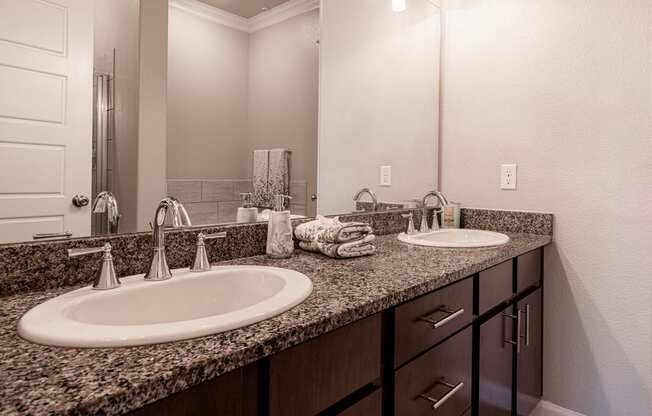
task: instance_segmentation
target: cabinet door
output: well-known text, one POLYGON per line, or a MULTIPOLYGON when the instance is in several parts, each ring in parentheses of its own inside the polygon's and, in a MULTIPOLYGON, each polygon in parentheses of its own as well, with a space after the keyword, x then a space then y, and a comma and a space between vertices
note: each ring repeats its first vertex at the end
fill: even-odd
POLYGON ((338 402, 357 390, 381 377, 381 315, 377 314, 284 351, 270 358, 270 416, 296 416, 315 415, 338 402))
POLYGON ((365 398, 338 414, 338 416, 381 416, 382 412, 382 390, 379 389, 365 398))
POLYGON ((522 416, 528 416, 536 406, 542 395, 542 290, 539 289, 518 303, 518 309, 521 316, 521 348, 517 360, 517 415, 522 416))
POLYGON ((511 415, 512 405, 512 376, 514 345, 510 343, 516 339, 516 328, 512 305, 480 326, 479 355, 478 416, 506 416, 511 415))
POLYGON ((255 416, 259 414, 258 389, 259 380, 258 365, 254 363, 198 385, 148 405, 129 413, 132 416, 173 416, 180 415, 191 416, 214 415, 245 416, 255 416))

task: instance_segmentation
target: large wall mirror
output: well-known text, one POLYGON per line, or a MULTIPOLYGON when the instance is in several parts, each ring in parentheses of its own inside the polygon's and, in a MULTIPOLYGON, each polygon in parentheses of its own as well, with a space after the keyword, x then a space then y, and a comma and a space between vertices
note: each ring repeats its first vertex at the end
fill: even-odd
POLYGON ((0 243, 147 231, 158 200, 171 196, 183 205, 193 226, 265 220, 279 193, 292 197, 287 207, 297 217, 416 206, 423 195, 436 186, 439 117, 440 10, 434 0, 175 0, 164 1, 124 0, 6 0, 0 15, 0 243), (353 198, 365 187, 372 192, 360 194, 357 204, 353 198))

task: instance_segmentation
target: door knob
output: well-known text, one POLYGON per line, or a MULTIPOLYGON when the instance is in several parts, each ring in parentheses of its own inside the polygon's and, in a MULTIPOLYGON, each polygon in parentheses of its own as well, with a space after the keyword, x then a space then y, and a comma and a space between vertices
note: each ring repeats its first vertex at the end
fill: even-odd
POLYGON ((315 201, 317 200, 317 196, 318 195, 314 194, 312 195, 311 196, 311 201, 315 201))
POLYGON ((80 208, 88 205, 90 201, 88 197, 84 195, 78 194, 72 198, 72 204, 76 207, 80 208))

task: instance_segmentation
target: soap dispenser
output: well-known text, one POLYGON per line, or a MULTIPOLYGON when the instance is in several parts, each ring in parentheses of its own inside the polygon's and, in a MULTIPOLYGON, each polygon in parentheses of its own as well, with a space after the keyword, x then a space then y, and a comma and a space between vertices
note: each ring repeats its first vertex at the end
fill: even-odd
POLYGON ((290 211, 285 209, 286 203, 292 197, 285 195, 276 195, 274 210, 269 213, 268 231, 267 236, 266 254, 272 258, 287 258, 291 256, 294 250, 293 232, 292 228, 290 211))
POLYGON ((255 206, 254 208, 252 202, 252 193, 240 193, 241 201, 241 206, 238 208, 236 222, 241 223, 252 223, 258 221, 258 210, 255 206))

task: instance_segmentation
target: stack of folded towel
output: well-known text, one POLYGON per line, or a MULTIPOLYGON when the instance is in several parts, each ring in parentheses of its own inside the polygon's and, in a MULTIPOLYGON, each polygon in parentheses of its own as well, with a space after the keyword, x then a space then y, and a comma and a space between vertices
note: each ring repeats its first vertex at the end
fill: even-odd
POLYGON ((321 216, 317 216, 317 219, 297 226, 295 230, 295 235, 299 242, 300 248, 309 251, 320 252, 330 257, 337 258, 349 258, 370 255, 375 253, 375 237, 373 230, 369 224, 357 222, 340 222, 338 218, 328 218, 321 216))

